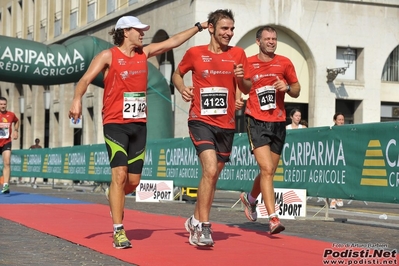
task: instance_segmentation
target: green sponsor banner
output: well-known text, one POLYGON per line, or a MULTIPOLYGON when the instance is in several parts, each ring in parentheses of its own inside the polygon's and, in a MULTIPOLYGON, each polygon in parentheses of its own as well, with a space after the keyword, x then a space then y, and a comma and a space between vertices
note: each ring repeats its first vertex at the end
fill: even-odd
MULTIPOLYGON (((350 199, 379 202, 399 203, 399 123, 388 122, 357 125, 345 125, 337 127, 321 127, 287 131, 287 136, 274 179, 275 188, 306 189, 309 196, 350 199)), ((41 177, 63 179, 84 180, 109 183, 111 174, 105 144, 93 145, 50 149, 18 150, 12 151, 11 166, 12 176, 41 177)), ((150 140, 147 145, 142 178, 149 180, 173 180, 176 187, 198 187, 201 171, 199 160, 190 138, 172 139, 150 140)), ((230 159, 219 177, 217 188, 222 190, 249 191, 260 169, 250 150, 246 134, 236 134, 230 159)))
MULTIPOLYGON (((0 72, 1 76, 0 80, 4 81, 24 84, 43 85, 49 85, 77 82, 87 69, 92 59, 96 55, 100 52, 113 46, 112 44, 92 36, 81 36, 73 37, 62 44, 55 44, 47 45, 37 42, 4 36, 0 36, 0 72)), ((98 86, 102 86, 102 75, 99 75, 93 83, 98 86)))
MULTIPOLYGON (((11 157, 11 175, 14 177, 37 177, 61 179, 72 180, 83 180, 101 182, 110 182, 111 178, 111 171, 109 164, 108 155, 104 144, 98 144, 96 145, 91 145, 68 147, 25 150, 13 150, 11 157)), ((2 159, 0 164, 3 164, 2 159)))
POLYGON ((274 181, 276 187, 299 188, 307 189, 308 195, 315 196, 384 202, 399 203, 399 163, 398 159, 399 151, 397 140, 399 135, 399 123, 394 123, 374 123, 358 125, 347 125, 336 127, 326 127, 287 131, 287 138, 274 181))
MULTIPOLYGON (((22 84, 39 85, 50 85, 72 83, 78 82, 86 71, 94 57, 102 51, 113 47, 114 45, 101 39, 91 36, 79 36, 73 37, 61 44, 54 44, 46 45, 39 42, 4 36, 0 35, 0 81, 22 84)), ((171 95, 169 86, 161 72, 155 66, 148 62, 148 81, 146 94, 148 107, 148 139, 172 138, 173 136, 171 95), (158 129, 163 127, 163 131, 158 129)), ((103 87, 103 76, 101 72, 91 83, 97 86, 103 87)))

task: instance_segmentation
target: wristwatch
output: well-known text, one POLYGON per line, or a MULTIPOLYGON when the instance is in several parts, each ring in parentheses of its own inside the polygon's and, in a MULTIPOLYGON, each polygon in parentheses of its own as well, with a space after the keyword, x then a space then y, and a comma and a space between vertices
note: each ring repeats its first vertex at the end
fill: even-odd
POLYGON ((287 87, 286 93, 290 92, 291 90, 291 88, 288 84, 287 87))
POLYGON ((203 29, 203 28, 200 22, 196 22, 198 23, 195 23, 195 25, 198 29, 200 33, 203 29))

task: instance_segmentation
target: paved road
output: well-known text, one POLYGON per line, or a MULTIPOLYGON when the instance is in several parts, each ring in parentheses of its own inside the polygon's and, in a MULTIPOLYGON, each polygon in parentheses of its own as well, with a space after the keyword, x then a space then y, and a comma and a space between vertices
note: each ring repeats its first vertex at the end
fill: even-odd
MULTIPOLYGON (((329 210, 328 222, 325 218, 325 210, 322 202, 318 202, 316 197, 308 200, 307 211, 307 218, 302 220, 283 220, 286 227, 284 234, 339 243, 386 244, 389 249, 399 249, 399 205, 378 203, 353 201, 349 206, 346 200, 344 207, 336 210, 329 210), (378 218, 383 214, 387 214, 387 219, 378 218)), ((104 255, 95 251, 23 226, 0 218, 0 265, 107 265, 132 265, 123 262, 113 257, 104 255)), ((235 204, 239 197, 239 192, 231 192, 217 191, 211 214, 211 220, 215 222, 224 223, 244 228, 268 231, 267 221, 261 218, 259 222, 250 222, 245 218, 241 203, 235 204)), ((22 185, 11 185, 12 191, 44 194, 50 196, 73 199, 102 204, 109 204, 100 189, 93 191, 93 187, 84 186, 66 187, 62 186, 54 188, 50 186, 40 186, 36 189, 22 185)), ((187 202, 155 203, 136 203, 134 197, 127 197, 126 208, 147 212, 187 217, 192 214, 194 207, 193 203, 187 202)))

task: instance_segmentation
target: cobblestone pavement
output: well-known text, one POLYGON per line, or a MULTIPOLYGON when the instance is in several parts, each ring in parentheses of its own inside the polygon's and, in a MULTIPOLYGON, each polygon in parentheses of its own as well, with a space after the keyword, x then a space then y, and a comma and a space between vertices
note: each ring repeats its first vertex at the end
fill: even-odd
MULTIPOLYGON (((354 201, 349 204, 345 200, 345 205, 337 210, 328 210, 328 219, 326 219, 323 203, 316 198, 312 198, 307 201, 307 218, 299 220, 284 220, 283 222, 286 227, 284 234, 338 243, 385 244, 390 249, 399 249, 399 205, 368 202, 354 201), (379 219, 382 214, 387 214, 387 219, 379 219)), ((65 240, 31 229, 19 224, 0 218, 0 265, 109 265, 131 265, 115 258, 75 244, 65 240)), ((211 214, 211 221, 244 228, 264 231, 268 230, 267 222, 264 218, 257 222, 249 222, 245 217, 241 203, 236 201, 240 198, 238 192, 217 191, 211 214)), ((40 186, 36 189, 23 185, 11 185, 12 191, 31 193, 37 193, 57 197, 66 198, 107 205, 108 203, 100 188, 91 186, 77 186, 73 187, 59 186, 55 187, 49 186, 40 186)), ((194 207, 193 202, 185 201, 181 202, 151 203, 135 202, 135 198, 128 196, 126 203, 126 208, 145 212, 187 217, 192 214, 194 207)), ((112 224, 110 219, 110 228, 112 224)))

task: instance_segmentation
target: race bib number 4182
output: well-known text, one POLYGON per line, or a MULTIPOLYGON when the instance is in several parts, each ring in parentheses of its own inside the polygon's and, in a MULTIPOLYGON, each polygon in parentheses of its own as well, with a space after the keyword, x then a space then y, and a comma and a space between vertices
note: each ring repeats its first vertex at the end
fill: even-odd
POLYGON ((261 111, 262 110, 266 110, 275 109, 276 107, 276 91, 274 87, 275 86, 265 86, 255 90, 255 91, 257 95, 261 111))

